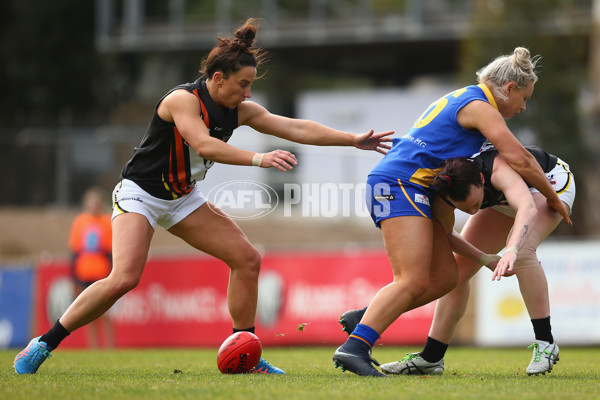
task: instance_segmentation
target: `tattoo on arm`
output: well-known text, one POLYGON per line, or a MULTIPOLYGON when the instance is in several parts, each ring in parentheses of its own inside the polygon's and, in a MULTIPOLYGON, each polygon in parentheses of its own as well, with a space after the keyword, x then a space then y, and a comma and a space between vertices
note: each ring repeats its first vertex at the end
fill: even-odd
MULTIPOLYGON (((521 246, 524 242, 528 234, 529 226, 530 225, 523 225, 524 231, 521 237, 518 242, 516 247, 518 248, 522 247, 521 246)), ((512 236, 513 232, 513 228, 512 227, 507 237, 507 243, 509 242, 512 236)))
POLYGON ((529 225, 524 225, 524 230, 523 234, 520 239, 517 245, 517 246, 519 249, 524 242, 528 234, 529 225))

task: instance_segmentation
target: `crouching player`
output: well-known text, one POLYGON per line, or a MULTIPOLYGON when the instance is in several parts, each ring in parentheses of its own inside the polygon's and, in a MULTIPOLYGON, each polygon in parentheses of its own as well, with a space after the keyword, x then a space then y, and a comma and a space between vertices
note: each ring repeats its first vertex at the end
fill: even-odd
MULTIPOLYGON (((493 147, 469 159, 461 158, 447 160, 443 168, 432 183, 438 194, 434 203, 434 213, 449 234, 449 238, 459 269, 459 282, 456 288, 437 301, 433 322, 423 352, 408 354, 402 360, 381 365, 383 371, 390 374, 442 374, 444 370, 444 356, 456 327, 466 310, 470 290, 469 280, 484 264, 493 270, 492 280, 515 274, 532 323, 535 340, 529 348, 533 350, 533 356, 526 372, 530 375, 549 373, 559 358, 559 348, 551 332, 548 286, 545 274, 536 254, 537 246, 560 224, 561 216, 547 205, 544 197, 536 190, 527 186, 525 182, 506 162, 493 147), (471 215, 460 235, 453 231, 455 207, 471 215), (506 250, 501 258, 489 254, 496 254, 506 246, 506 250)), ((526 147, 535 157, 562 201, 571 209, 575 198, 575 181, 567 163, 535 146, 526 147)), ((366 309, 360 310, 349 310, 341 316, 340 321, 346 332, 351 333, 366 309)))

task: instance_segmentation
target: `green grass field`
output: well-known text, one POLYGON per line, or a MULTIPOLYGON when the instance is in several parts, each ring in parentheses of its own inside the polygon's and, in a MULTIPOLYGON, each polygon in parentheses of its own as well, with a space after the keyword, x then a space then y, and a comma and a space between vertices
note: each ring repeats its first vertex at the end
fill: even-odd
MULTIPOLYGON (((561 348, 560 360, 551 374, 529 377, 524 373, 532 354, 526 348, 512 349, 451 348, 446 356, 446 373, 442 376, 395 376, 385 379, 360 377, 333 367, 331 359, 334 348, 317 347, 313 348, 265 348, 263 354, 266 359, 287 371, 288 375, 268 376, 258 374, 236 375, 222 375, 216 368, 216 349, 177 349, 90 351, 58 351, 33 375, 19 376, 13 370, 13 359, 18 350, 0 350, 0 399, 14 400, 73 399, 237 399, 300 399, 304 400, 339 399, 587 399, 600 399, 600 348, 561 348)), ((414 348, 380 346, 375 349, 374 356, 382 363, 402 358, 405 353, 419 350, 414 348)))

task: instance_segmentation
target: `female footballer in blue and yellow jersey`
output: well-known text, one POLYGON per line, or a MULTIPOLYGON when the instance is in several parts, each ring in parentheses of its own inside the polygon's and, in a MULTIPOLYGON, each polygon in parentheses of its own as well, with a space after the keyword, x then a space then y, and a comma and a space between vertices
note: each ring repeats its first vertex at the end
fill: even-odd
POLYGON ((403 137, 394 139, 392 148, 377 166, 370 172, 368 184, 373 190, 367 197, 367 203, 377 227, 382 218, 404 215, 421 215, 431 218, 431 197, 433 193, 429 186, 446 159, 473 154, 480 150, 486 139, 479 131, 468 130, 461 126, 457 120, 457 114, 464 106, 473 101, 478 100, 487 102, 497 109, 497 105, 491 92, 484 84, 465 87, 450 93, 431 104, 403 137))
POLYGON ((479 85, 467 87, 448 94, 432 104, 402 138, 396 139, 391 150, 369 175, 367 201, 376 225, 381 228, 384 244, 393 272, 393 280, 378 291, 347 341, 334 352, 333 359, 335 365, 356 374, 383 377, 387 376, 375 368, 371 356, 371 348, 387 327, 406 311, 428 303, 446 294, 456 286, 458 281, 458 269, 445 233, 439 222, 432 220, 431 205, 433 193, 429 186, 446 158, 463 156, 467 157, 479 151, 486 140, 490 141, 513 169, 546 197, 548 205, 570 222, 569 213, 564 204, 558 197, 535 158, 523 147, 508 128, 504 120, 526 110, 527 100, 531 97, 537 77, 535 72, 536 58, 532 59, 529 50, 518 46, 511 55, 499 57, 478 72, 479 85))

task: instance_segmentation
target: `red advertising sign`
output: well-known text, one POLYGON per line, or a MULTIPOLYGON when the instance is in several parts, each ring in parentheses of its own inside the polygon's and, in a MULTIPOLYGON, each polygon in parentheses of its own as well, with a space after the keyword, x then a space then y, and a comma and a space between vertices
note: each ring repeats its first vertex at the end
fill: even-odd
MULTIPOLYGON (((268 253, 263 258, 259 288, 259 302, 256 321, 256 332, 264 345, 335 345, 343 343, 346 337, 337 321, 345 310, 365 307, 377 291, 392 280, 391 266, 384 251, 363 251, 351 254, 340 252, 330 253, 268 253)), ((227 306, 227 287, 229 271, 224 263, 213 258, 197 257, 179 258, 154 258, 148 261, 141 281, 138 287, 119 300, 109 312, 115 329, 115 344, 122 347, 157 346, 219 346, 225 338, 231 334, 231 321, 227 306)), ((44 333, 72 301, 68 266, 64 264, 42 265, 38 270, 38 330, 44 333)), ((426 338, 433 315, 434 303, 405 314, 382 335, 381 344, 421 344, 426 338)), ((82 347, 87 345, 85 327, 71 335, 60 347, 82 347)))

